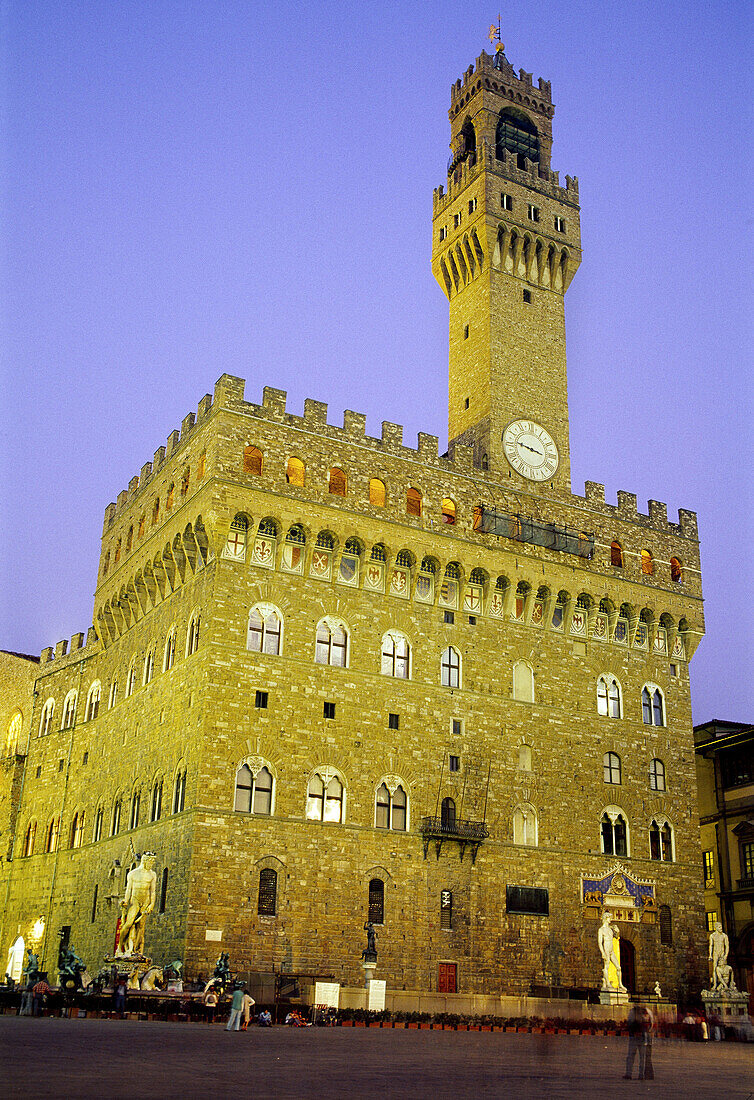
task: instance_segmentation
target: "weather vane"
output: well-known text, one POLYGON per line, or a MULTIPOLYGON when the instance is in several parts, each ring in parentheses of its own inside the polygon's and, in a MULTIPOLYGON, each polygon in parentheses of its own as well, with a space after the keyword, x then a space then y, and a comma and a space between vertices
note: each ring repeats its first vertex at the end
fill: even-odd
POLYGON ((497 25, 491 24, 489 32, 489 36, 490 42, 496 42, 496 53, 502 52, 505 49, 501 39, 501 18, 499 13, 498 17, 498 21, 497 25))

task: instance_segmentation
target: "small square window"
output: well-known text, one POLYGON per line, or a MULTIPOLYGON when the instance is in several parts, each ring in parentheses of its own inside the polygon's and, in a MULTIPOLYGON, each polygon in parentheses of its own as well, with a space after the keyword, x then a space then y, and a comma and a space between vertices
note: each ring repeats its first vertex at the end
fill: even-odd
POLYGON ((670 673, 671 677, 678 677, 678 666, 674 663, 670 663, 670 673))
POLYGON ((469 615, 468 617, 468 621, 469 625, 476 625, 477 623, 477 617, 474 615, 469 615))
POLYGON ((59 773, 63 771, 64 769, 64 759, 60 759, 59 761, 59 765, 58 769, 59 773))
POLYGON ((399 729, 400 721, 398 713, 389 713, 389 722, 388 724, 390 729, 399 729))
POLYGON ((532 204, 528 204, 528 219, 534 222, 538 222, 540 215, 539 208, 532 204))
POLYGON ((463 732, 463 719, 453 718, 451 721, 451 730, 452 734, 456 736, 460 736, 463 732))
POLYGON ((531 291, 527 289, 523 289, 523 299, 524 303, 531 303, 531 291))
POLYGON ((85 766, 88 762, 88 758, 89 756, 88 751, 85 751, 83 755, 83 760, 82 762, 85 766))
POLYGON ((468 324, 464 326, 464 339, 468 339, 469 335, 469 326, 468 324))
POLYGON ((260 709, 267 709, 268 705, 268 692, 259 690, 257 690, 255 694, 255 708, 260 709))
POLYGON ((454 623, 454 612, 445 610, 443 614, 443 619, 444 623, 450 623, 450 624, 454 623))
POLYGON ((449 772, 460 772, 460 757, 456 755, 449 755, 449 772))
POLYGON ((513 200, 511 195, 505 193, 501 193, 501 206, 503 210, 513 211, 513 200))
POLYGON ((323 709, 323 715, 325 719, 335 719, 335 703, 325 701, 323 709))
POLYGON ((41 775, 42 769, 41 765, 38 765, 36 769, 36 778, 39 778, 41 775))

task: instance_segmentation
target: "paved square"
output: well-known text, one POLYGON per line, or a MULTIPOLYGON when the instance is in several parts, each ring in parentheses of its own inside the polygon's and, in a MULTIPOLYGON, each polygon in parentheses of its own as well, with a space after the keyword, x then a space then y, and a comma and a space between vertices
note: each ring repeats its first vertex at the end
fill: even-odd
POLYGON ((605 1100, 649 1096, 683 1100, 711 1097, 739 1100, 754 1098, 754 1044, 654 1042, 654 1082, 623 1081, 627 1040, 619 1038, 386 1029, 252 1028, 246 1033, 226 1033, 222 1027, 196 1024, 0 1017, 1 1092, 4 1098, 91 1097, 128 1098, 204 1097, 307 1098, 442 1098, 489 1097, 598 1098, 605 1100))

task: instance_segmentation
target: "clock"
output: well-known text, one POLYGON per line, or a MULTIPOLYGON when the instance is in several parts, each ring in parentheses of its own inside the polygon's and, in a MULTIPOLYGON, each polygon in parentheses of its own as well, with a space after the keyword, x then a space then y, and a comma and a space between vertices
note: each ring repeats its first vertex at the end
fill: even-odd
POLYGON ((539 424, 530 420, 517 420, 510 423, 503 432, 502 439, 506 458, 513 469, 527 479, 537 482, 551 479, 557 470, 559 463, 559 455, 557 447, 550 434, 539 424))

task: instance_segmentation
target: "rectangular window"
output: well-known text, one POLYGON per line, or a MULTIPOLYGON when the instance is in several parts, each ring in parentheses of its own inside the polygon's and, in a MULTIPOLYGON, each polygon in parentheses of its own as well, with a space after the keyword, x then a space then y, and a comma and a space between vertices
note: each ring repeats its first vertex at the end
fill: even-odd
POLYGON ((447 227, 441 227, 439 231, 439 237, 440 241, 444 241, 447 236, 447 227))
MULTIPOLYGON (((464 339, 468 339, 469 335, 469 326, 468 324, 464 326, 464 339)), ((467 403, 466 407, 468 407, 468 399, 466 399, 467 403)))
POLYGON ((443 619, 444 623, 450 623, 450 624, 454 623, 454 612, 445 610, 444 613, 444 617, 443 619))
POLYGON ((169 873, 167 867, 164 867, 162 873, 160 894, 159 911, 161 913, 165 913, 166 907, 168 884, 168 877, 169 873))
POLYGON ((255 694, 255 708, 260 709, 267 709, 268 705, 268 692, 257 690, 255 694))
POLYGON ((715 925, 718 920, 717 912, 706 912, 706 918, 707 930, 709 934, 715 930, 715 925))
POLYGON ((452 930, 452 919, 453 897, 451 890, 442 890, 440 898, 440 927, 444 930, 452 930))
POLYGON ((523 299, 524 303, 529 304, 531 303, 531 292, 527 289, 523 289, 523 299))
POLYGON ((335 703, 325 701, 323 709, 323 715, 325 719, 335 719, 335 703))
POLYGON ((514 913, 549 916, 549 891, 544 888, 513 886, 508 885, 506 889, 506 912, 514 913))
POLYGON ((99 885, 95 884, 93 894, 93 898, 91 916, 91 924, 95 923, 96 919, 97 911, 98 887, 99 885))
POLYGON ((38 765, 36 771, 36 778, 38 778, 41 776, 41 772, 42 770, 41 765, 38 765))
POLYGON ((373 879, 369 882, 368 895, 368 919, 371 923, 380 925, 384 924, 384 882, 380 879, 373 879))
POLYGON ((398 713, 389 713, 389 722, 388 724, 390 729, 399 729, 399 724, 400 722, 398 713))
POLYGON ((469 625, 476 625, 477 623, 477 617, 473 615, 469 615, 468 617, 468 621, 469 625))
POLYGON ((741 867, 744 878, 749 880, 754 879, 754 843, 749 842, 741 845, 741 867))
POLYGON ((449 772, 460 772, 460 757, 456 755, 449 755, 449 772))
POLYGON ((538 222, 540 217, 540 212, 538 207, 532 204, 528 204, 528 219, 534 222, 538 222))
POLYGON ((501 193, 500 200, 501 198, 501 208, 508 211, 513 211, 513 199, 511 195, 505 193, 501 193))
POLYGON ((458 228, 460 226, 461 222, 461 216, 460 212, 454 215, 454 228, 458 228))
POLYGON ((268 916, 276 916, 276 908, 277 872, 273 869, 263 869, 260 873, 259 882, 258 905, 258 914, 268 916))
POLYGON ((88 761, 88 755, 89 757, 88 751, 85 751, 83 755, 83 759, 82 761, 83 765, 87 765, 88 761))
POLYGON ((554 221, 554 227, 556 231, 561 233, 565 233, 566 227, 565 219, 559 216, 555 216, 554 221))
POLYGON ((704 884, 705 888, 711 887, 714 883, 714 860, 713 851, 709 850, 703 852, 703 868, 704 884))
POLYGON ((451 732, 453 735, 460 736, 463 732, 463 719, 453 718, 451 721, 451 732))
POLYGON ((477 209, 477 198, 472 198, 474 199, 469 200, 468 206, 468 210, 469 214, 474 213, 477 209))
POLYGON ((60 759, 59 762, 58 772, 62 772, 64 768, 64 759, 60 759))

